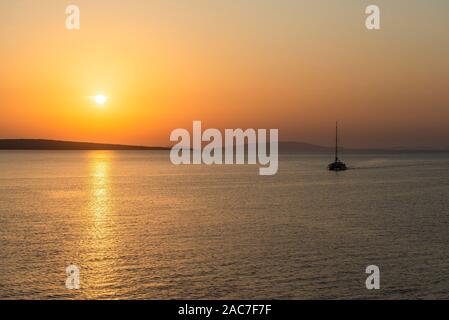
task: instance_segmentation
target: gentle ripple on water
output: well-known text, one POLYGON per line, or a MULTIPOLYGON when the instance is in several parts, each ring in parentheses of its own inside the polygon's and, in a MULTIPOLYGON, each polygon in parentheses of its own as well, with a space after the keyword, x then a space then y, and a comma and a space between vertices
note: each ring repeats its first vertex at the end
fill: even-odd
POLYGON ((444 276, 449 267, 449 154, 394 155, 346 155, 345 159, 354 170, 336 174, 326 171, 327 155, 281 155, 279 173, 273 177, 259 176, 256 166, 175 166, 170 163, 167 152, 47 151, 0 151, 0 298, 15 299, 67 298, 72 299, 207 299, 253 299, 448 298, 449 280, 444 276), (81 290, 75 292, 65 289, 65 269, 70 263, 81 267, 81 290), (365 290, 365 267, 376 263, 381 269, 381 291, 365 290))

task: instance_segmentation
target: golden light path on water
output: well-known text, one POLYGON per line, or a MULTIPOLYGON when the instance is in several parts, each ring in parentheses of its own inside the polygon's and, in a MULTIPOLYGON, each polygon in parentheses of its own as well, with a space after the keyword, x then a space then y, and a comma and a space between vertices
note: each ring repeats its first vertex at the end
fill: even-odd
POLYGON ((93 151, 88 153, 89 173, 88 191, 89 193, 88 210, 86 212, 89 222, 87 226, 87 241, 85 249, 87 270, 84 270, 84 276, 85 292, 88 298, 113 298, 117 293, 111 285, 113 283, 117 283, 117 279, 113 279, 114 274, 113 269, 118 258, 117 253, 117 244, 118 238, 116 234, 117 227, 111 200, 111 178, 110 176, 111 166, 114 154, 110 151, 93 151))

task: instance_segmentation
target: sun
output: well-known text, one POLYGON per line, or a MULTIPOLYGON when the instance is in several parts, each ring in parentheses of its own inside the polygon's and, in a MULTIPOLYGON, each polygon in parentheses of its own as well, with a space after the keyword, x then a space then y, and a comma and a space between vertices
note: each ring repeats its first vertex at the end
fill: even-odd
POLYGON ((102 94, 99 94, 95 96, 95 101, 97 105, 101 105, 101 106, 105 104, 107 100, 107 97, 106 96, 102 94))

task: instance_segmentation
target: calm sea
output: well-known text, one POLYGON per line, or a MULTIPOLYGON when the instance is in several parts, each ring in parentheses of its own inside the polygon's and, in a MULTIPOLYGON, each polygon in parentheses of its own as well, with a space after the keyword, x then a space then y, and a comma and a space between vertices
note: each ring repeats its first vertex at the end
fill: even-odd
POLYGON ((0 298, 19 299, 59 298, 138 299, 250 299, 449 298, 449 154, 371 155, 345 155, 344 160, 354 169, 340 173, 327 172, 325 167, 331 159, 326 155, 281 155, 279 173, 274 176, 258 176, 258 166, 174 166, 169 162, 169 152, 127 151, 122 152, 96 151, 0 151, 0 298), (366 267, 373 264, 381 269, 381 291, 368 291, 365 287, 366 267), (65 288, 66 267, 73 264, 81 269, 81 291, 70 291, 65 288))

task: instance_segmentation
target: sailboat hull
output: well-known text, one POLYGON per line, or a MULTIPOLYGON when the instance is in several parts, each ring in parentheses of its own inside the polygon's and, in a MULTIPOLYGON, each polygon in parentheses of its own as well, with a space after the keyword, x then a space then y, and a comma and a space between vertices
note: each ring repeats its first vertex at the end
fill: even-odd
POLYGON ((328 170, 331 171, 343 171, 347 170, 347 168, 346 164, 340 161, 336 161, 328 165, 328 170))

